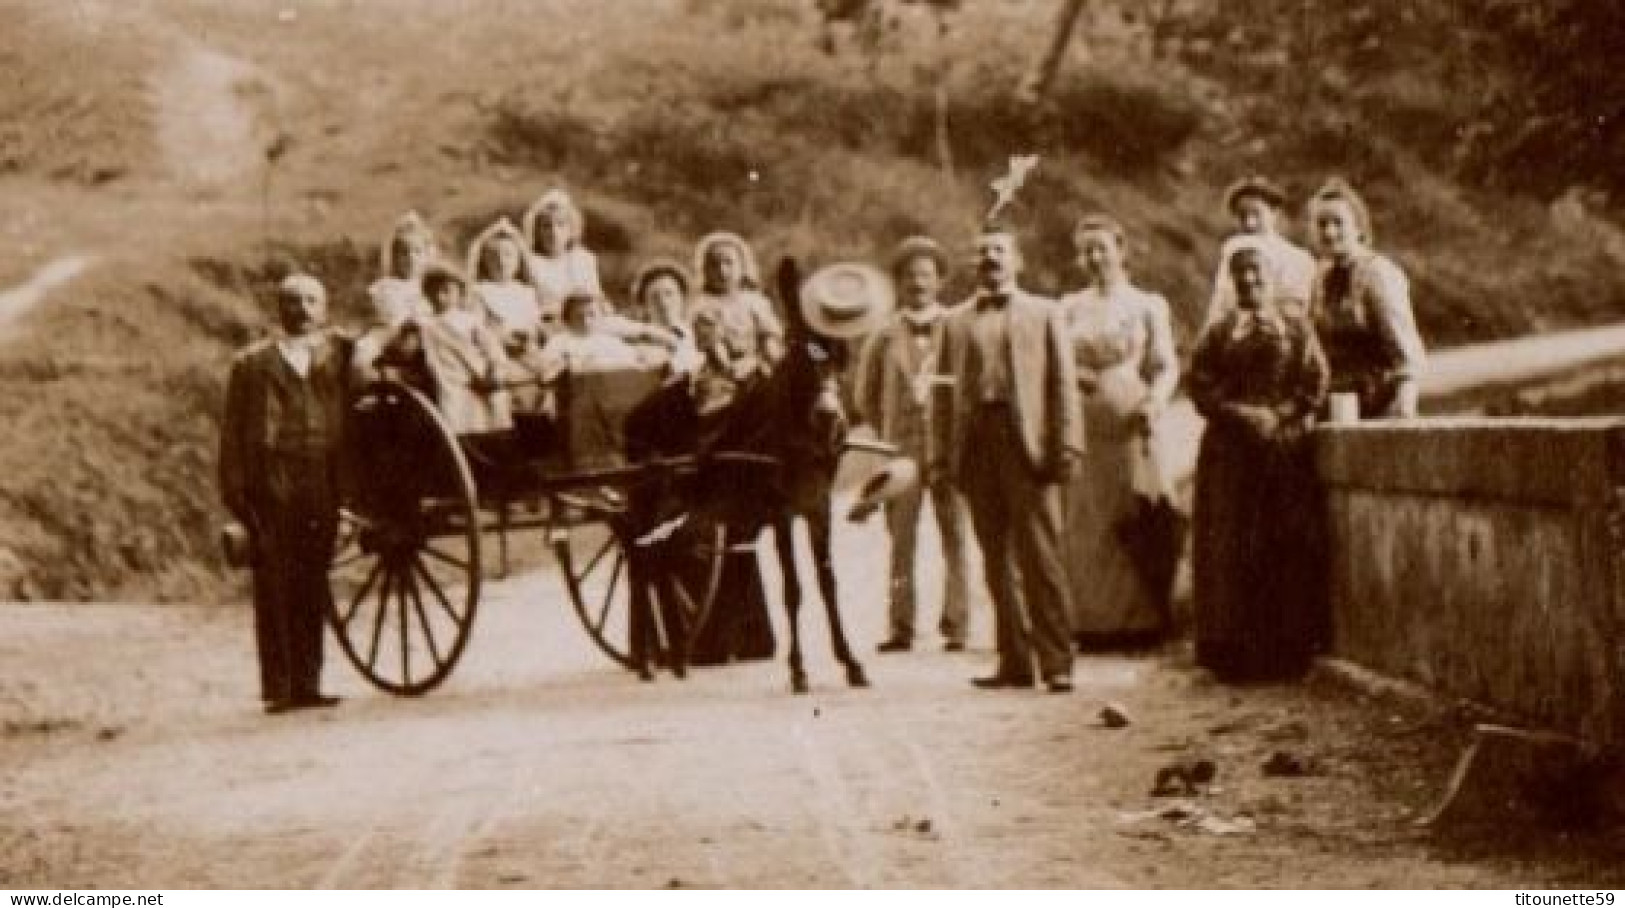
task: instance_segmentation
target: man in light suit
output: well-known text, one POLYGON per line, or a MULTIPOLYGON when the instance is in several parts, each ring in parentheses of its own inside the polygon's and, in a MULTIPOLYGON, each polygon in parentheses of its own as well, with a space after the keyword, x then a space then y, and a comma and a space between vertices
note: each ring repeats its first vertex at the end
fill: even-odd
MULTIPOLYGON (((937 297, 948 261, 938 243, 920 235, 903 241, 892 260, 892 277, 899 285, 902 307, 889 324, 872 335, 862 350, 856 393, 860 419, 874 427, 880 439, 898 447, 900 454, 923 466, 929 464, 929 407, 947 311, 937 297)), ((945 475, 938 474, 923 488, 915 487, 886 502, 886 519, 891 542, 888 639, 880 645, 880 652, 901 652, 911 649, 916 609, 915 552, 923 499, 928 491, 941 540, 945 582, 940 628, 948 651, 963 650, 967 628, 965 553, 961 507, 957 493, 945 475)))
POLYGON ((324 616, 332 605, 327 573, 333 554, 338 516, 337 473, 350 343, 326 332, 326 291, 309 275, 293 275, 281 282, 277 300, 281 335, 246 348, 234 359, 228 381, 220 447, 219 474, 223 500, 230 513, 248 532, 251 555, 256 641, 260 664, 261 696, 267 713, 333 706, 338 700, 319 692, 324 616))
POLYGON ((999 660, 995 673, 972 683, 986 689, 1033 687, 1040 676, 1051 692, 1070 692, 1072 659, 1067 580, 1060 553, 1063 513, 1061 489, 1075 471, 1083 450, 1083 429, 1074 366, 1059 311, 1052 302, 1018 288, 1022 261, 1014 235, 991 229, 977 238, 976 249, 978 291, 946 320, 939 370, 954 380, 952 390, 935 398, 933 472, 945 472, 964 493, 985 561, 985 573, 996 611, 999 660))

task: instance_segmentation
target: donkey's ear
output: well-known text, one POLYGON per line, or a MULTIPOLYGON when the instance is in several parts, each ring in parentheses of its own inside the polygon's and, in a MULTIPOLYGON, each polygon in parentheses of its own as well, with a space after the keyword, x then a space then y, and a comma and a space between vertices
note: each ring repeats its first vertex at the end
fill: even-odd
POLYGON ((780 260, 776 275, 776 283, 779 297, 786 306, 794 306, 799 304, 799 297, 801 282, 801 271, 798 261, 792 256, 785 256, 780 260))

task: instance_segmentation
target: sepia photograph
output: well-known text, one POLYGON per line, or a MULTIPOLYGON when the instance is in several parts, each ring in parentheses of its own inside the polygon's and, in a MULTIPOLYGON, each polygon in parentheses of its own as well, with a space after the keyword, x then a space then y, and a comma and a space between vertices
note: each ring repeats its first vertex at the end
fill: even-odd
POLYGON ((77 905, 95 891, 159 899, 188 890, 1129 890, 1388 890, 1492 890, 1503 904, 1625 888, 1625 74, 1625 11, 1611 0, 0 0, 0 852, 0 884, 16 904, 77 905))

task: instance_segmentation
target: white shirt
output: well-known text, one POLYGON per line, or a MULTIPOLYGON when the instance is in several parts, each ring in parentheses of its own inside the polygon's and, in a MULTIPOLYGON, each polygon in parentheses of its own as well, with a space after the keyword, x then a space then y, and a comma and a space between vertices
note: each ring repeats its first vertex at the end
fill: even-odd
POLYGON ((278 350, 283 359, 301 379, 308 378, 313 361, 315 348, 321 342, 319 337, 283 337, 277 341, 278 350))

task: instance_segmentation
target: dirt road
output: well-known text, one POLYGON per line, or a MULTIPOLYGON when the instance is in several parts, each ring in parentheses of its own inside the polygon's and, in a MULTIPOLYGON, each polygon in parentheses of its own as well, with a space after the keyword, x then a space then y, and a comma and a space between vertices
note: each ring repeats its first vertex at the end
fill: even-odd
MULTIPOLYGON (((1546 836, 1537 843, 1438 838, 1413 827, 1446 775, 1460 728, 1448 717, 1358 699, 1327 685, 1235 691, 1211 685, 1177 656, 1085 658, 1074 695, 981 693, 965 681, 989 666, 987 604, 979 604, 972 653, 948 656, 927 641, 912 655, 867 658, 875 688, 844 690, 816 625, 810 632, 814 694, 792 698, 780 665, 754 664, 699 671, 690 681, 642 684, 595 655, 544 571, 495 585, 466 658, 448 685, 421 701, 394 700, 366 690, 342 661, 329 662, 328 685, 348 698, 336 711, 270 718, 257 712, 247 611, 104 605, 9 605, 0 617, 0 886, 154 887, 921 886, 1594 886, 1623 876, 1591 846, 1546 836), (1202 798, 1153 798, 1147 793, 1159 765, 1204 755, 1219 765, 1217 785, 1202 798), (1314 775, 1266 779, 1259 766, 1276 749, 1313 759, 1314 775), (1094 717, 1104 701, 1118 701, 1135 720, 1123 730, 1101 728, 1094 717)), ((882 548, 877 524, 841 533, 841 562, 855 634, 867 654, 883 630, 877 586, 882 548)))

